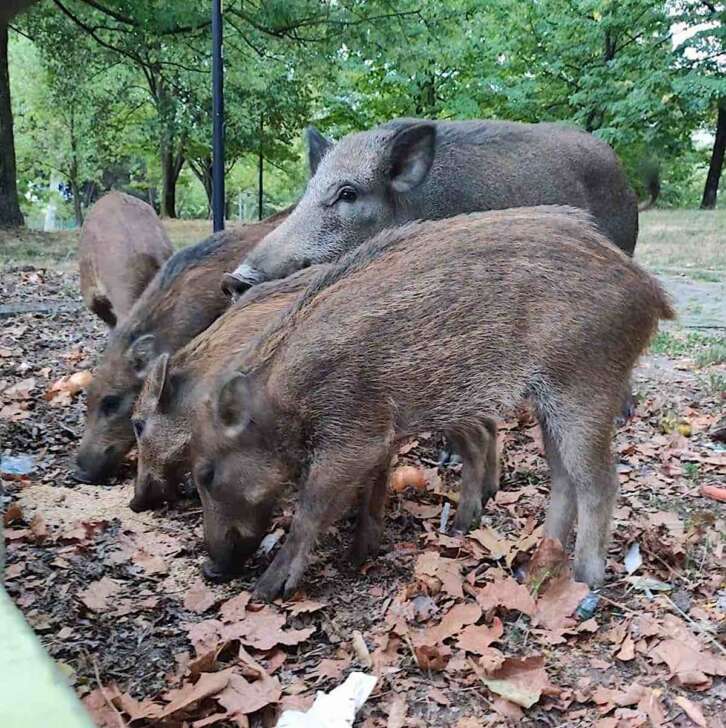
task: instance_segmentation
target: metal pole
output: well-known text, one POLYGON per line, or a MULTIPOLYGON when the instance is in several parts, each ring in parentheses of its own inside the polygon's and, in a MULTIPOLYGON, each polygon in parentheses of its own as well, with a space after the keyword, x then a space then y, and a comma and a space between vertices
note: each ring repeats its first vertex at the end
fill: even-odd
POLYGON ((212 81, 213 109, 213 163, 212 198, 213 228, 216 232, 224 229, 225 219, 224 150, 224 102, 223 33, 222 0, 212 0, 212 40, 213 48, 212 81))

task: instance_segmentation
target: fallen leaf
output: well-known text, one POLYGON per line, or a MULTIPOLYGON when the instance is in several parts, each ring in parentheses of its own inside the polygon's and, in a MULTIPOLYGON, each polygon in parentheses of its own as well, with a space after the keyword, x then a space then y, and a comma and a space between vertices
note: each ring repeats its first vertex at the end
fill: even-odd
POLYGON ((251 597, 249 592, 242 591, 234 597, 228 600, 222 604, 219 611, 222 621, 227 622, 234 622, 239 621, 245 618, 247 605, 249 604, 251 597))
POLYGON ((435 645, 457 635, 465 626, 474 624, 481 617, 482 611, 480 606, 474 602, 465 604, 456 604, 444 614, 439 624, 425 630, 416 633, 413 640, 418 644, 435 645))
POLYGON ((561 575, 567 567, 567 555, 561 543, 556 539, 544 537, 538 545, 527 567, 527 585, 536 594, 546 582, 561 575))
POLYGON ((678 640, 668 639, 657 645, 650 653, 650 655, 667 664, 672 676, 682 685, 701 685, 709 682, 707 675, 726 676, 726 659, 707 653, 701 652, 678 640))
POLYGON ((36 387, 36 379, 32 377, 20 381, 5 389, 3 393, 3 398, 6 400, 26 400, 31 398, 31 393, 36 387))
POLYGON ((457 560, 453 559, 444 558, 434 551, 426 551, 418 557, 415 568, 415 574, 418 576, 423 575, 433 577, 439 580, 445 592, 457 598, 463 598, 463 579, 461 573, 461 565, 457 560))
POLYGON ((526 708, 530 707, 537 703, 542 695, 558 695, 560 690, 551 684, 544 668, 544 656, 533 656, 526 658, 507 658, 499 669, 492 672, 477 669, 477 674, 488 689, 511 702, 526 708))
POLYGON ((535 601, 525 586, 520 584, 510 576, 505 579, 489 583, 478 592, 477 601, 481 607, 485 611, 501 606, 506 609, 519 611, 530 616, 534 615, 536 608, 535 601))
POLYGON ((702 496, 718 501, 726 501, 726 488, 708 484, 701 486, 700 492, 702 496))
POLYGON ((291 617, 294 617, 300 614, 307 613, 313 613, 321 610, 325 608, 326 604, 310 600, 303 600, 305 601, 293 602, 288 605, 285 605, 291 617))
POLYGON ((418 665, 423 671, 439 672, 445 669, 451 657, 451 649, 442 644, 430 645, 423 645, 413 647, 418 665))
POLYGON ((494 642, 498 641, 503 635, 504 630, 502 621, 495 615, 491 626, 481 625, 469 625, 462 630, 458 637, 457 646, 461 649, 474 654, 483 655, 486 649, 494 642))
POLYGON ((543 625, 551 630, 557 630, 565 628, 574 621, 570 619, 577 607, 589 592, 589 588, 587 584, 573 581, 567 573, 549 582, 544 591, 537 599, 534 620, 534 625, 543 625))
POLYGON ((514 545, 509 542, 492 528, 483 527, 473 531, 468 534, 468 538, 476 541, 486 549, 493 560, 498 560, 508 556, 514 545))
POLYGON ((108 601, 121 590, 121 584, 118 582, 108 577, 102 577, 101 579, 91 583, 87 588, 79 592, 78 596, 85 606, 90 610, 96 612, 100 612, 108 610, 108 601))
POLYGON ((701 728, 707 728, 707 723, 699 706, 694 702, 683 696, 677 696, 674 701, 686 714, 695 724, 701 728))
POLYGON ((387 708, 388 718, 386 725, 386 728, 403 728, 406 722, 407 705, 405 698, 401 695, 394 695, 390 701, 387 708))
POLYGON ((269 650, 278 645, 294 646, 308 639, 315 631, 315 626, 299 630, 282 631, 282 627, 286 624, 286 617, 267 606, 256 612, 248 612, 242 621, 224 626, 221 633, 224 640, 238 639, 247 646, 263 651, 269 650))
POLYGON ((278 680, 264 673, 259 680, 249 681, 240 675, 231 674, 227 684, 216 697, 217 702, 228 711, 228 716, 232 717, 254 713, 269 705, 277 703, 281 698, 282 690, 278 680))
POLYGON ((213 606, 218 599, 208 586, 200 579, 191 586, 185 595, 183 603, 184 608, 199 614, 203 613, 213 606))
POLYGON ((171 691, 164 697, 171 702, 162 710, 159 716, 160 719, 166 718, 207 697, 220 693, 228 684, 233 671, 231 668, 214 673, 202 673, 197 682, 184 684, 181 688, 171 691))

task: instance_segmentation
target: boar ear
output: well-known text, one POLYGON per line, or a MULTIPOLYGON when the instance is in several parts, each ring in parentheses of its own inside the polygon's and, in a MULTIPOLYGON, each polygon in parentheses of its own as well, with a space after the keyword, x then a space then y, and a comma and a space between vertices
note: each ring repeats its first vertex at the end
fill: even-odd
POLYGON ((153 334, 146 334, 133 341, 126 352, 126 356, 137 375, 143 377, 148 366, 156 354, 155 338, 153 334))
POLYGON ((436 135, 436 126, 430 122, 420 122, 407 127, 396 133, 391 142, 390 161, 390 182, 393 189, 397 192, 407 192, 421 184, 428 174, 434 159, 436 135))
POLYGON ((172 383, 168 373, 170 355, 165 352, 156 358, 149 367, 149 371, 147 375, 147 385, 150 396, 158 409, 162 410, 166 408, 171 399, 172 393, 172 383))
POLYGON ((333 142, 324 136, 314 127, 311 126, 306 129, 305 135, 308 148, 308 157, 310 172, 310 176, 314 175, 322 159, 333 146, 333 142))
POLYGON ((241 432, 249 425, 252 420, 250 411, 252 398, 249 378, 244 374, 237 372, 225 380, 218 392, 216 403, 216 415, 222 425, 233 431, 229 434, 237 434, 241 432))

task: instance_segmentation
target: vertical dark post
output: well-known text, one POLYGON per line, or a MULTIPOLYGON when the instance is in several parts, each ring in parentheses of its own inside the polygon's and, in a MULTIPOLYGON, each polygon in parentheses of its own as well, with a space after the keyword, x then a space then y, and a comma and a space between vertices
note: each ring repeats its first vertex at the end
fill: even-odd
POLYGON ((263 120, 261 115, 260 119, 259 132, 259 144, 258 167, 258 220, 263 220, 263 196, 264 192, 263 188, 264 166, 264 159, 262 150, 263 132, 263 120))
POLYGON ((223 36, 222 0, 212 0, 212 39, 213 49, 212 82, 213 104, 213 163, 212 196, 213 228, 216 232, 224 229, 225 219, 224 150, 224 113, 223 36))

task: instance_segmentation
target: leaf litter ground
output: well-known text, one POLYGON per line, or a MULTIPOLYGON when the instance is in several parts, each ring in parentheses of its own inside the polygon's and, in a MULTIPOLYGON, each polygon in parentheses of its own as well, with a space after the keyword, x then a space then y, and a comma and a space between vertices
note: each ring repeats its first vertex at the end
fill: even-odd
MULTIPOLYGON (((295 601, 264 606, 251 600, 250 589, 267 562, 261 557, 242 580, 219 587, 201 582, 201 508, 193 500, 150 514, 129 511, 133 462, 111 486, 80 486, 68 478, 83 423, 83 388, 106 333, 90 314, 63 309, 56 313, 22 314, 0 320, 0 422, 3 462, 2 499, 7 550, 6 588, 100 726, 273 725, 281 708, 310 706, 316 690, 333 689, 352 670, 374 671, 381 679, 357 722, 364 726, 566 725, 571 726, 720 726, 726 713, 726 592, 724 588, 724 504, 712 498, 726 486, 726 451, 713 435, 724 407, 724 364, 697 370, 688 358, 647 357, 636 372, 636 387, 642 399, 635 419, 619 430, 616 442, 622 491, 615 514, 608 580, 595 613, 575 613, 588 588, 572 581, 560 544, 540 540, 549 480, 537 428, 526 411, 502 425, 503 488, 487 507, 481 526, 462 540, 440 533, 441 520, 456 507, 458 466, 437 466, 439 441, 427 434, 402 448, 392 477, 382 556, 355 572, 339 556, 350 542, 351 524, 346 521, 322 539, 318 557, 295 601)), ((77 275, 18 268, 3 273, 0 292, 6 305, 30 300, 69 304, 79 300, 77 275)), ((289 524, 293 504, 285 506, 274 524, 278 537, 289 524)))

